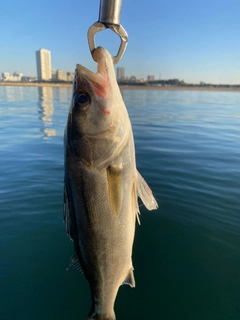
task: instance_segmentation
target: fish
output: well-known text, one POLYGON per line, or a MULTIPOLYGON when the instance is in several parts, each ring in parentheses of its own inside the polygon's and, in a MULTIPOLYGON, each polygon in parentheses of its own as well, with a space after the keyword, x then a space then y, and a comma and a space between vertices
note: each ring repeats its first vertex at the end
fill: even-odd
POLYGON ((148 210, 157 209, 158 205, 150 188, 137 170, 133 134, 130 119, 117 82, 111 54, 105 49, 98 46, 93 53, 93 57, 99 66, 96 74, 81 65, 76 66, 73 84, 73 92, 64 135, 65 172, 64 177, 64 217, 67 233, 74 242, 74 252, 69 265, 83 273, 89 284, 91 295, 92 305, 87 319, 108 320, 115 320, 114 304, 120 285, 127 284, 135 288, 135 281, 133 272, 132 253, 134 239, 136 220, 139 220, 139 213, 138 196, 148 210))

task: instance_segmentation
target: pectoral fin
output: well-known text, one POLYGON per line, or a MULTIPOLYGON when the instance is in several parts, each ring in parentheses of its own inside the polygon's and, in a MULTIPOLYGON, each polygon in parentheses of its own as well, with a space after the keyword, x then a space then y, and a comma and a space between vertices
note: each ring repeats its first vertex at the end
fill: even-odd
POLYGON ((119 165, 117 166, 110 165, 107 169, 108 190, 108 196, 110 204, 112 211, 113 214, 117 216, 119 214, 122 204, 123 193, 122 188, 122 178, 121 174, 122 172, 122 166, 119 165))
POLYGON ((144 179, 137 170, 137 194, 141 199, 143 203, 148 210, 153 210, 158 208, 158 205, 154 197, 150 188, 144 179))

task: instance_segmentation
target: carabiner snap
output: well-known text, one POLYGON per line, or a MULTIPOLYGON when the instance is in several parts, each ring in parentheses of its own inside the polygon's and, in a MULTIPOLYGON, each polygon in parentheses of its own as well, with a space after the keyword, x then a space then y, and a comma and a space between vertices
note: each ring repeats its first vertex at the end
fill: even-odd
POLYGON ((116 56, 112 56, 114 64, 118 63, 122 56, 126 48, 128 41, 128 35, 127 33, 120 23, 120 17, 122 4, 122 0, 101 0, 100 5, 99 14, 99 18, 98 22, 96 22, 89 28, 88 33, 88 41, 90 50, 92 55, 96 47, 94 37, 97 32, 104 30, 108 28, 117 34, 121 38, 121 43, 118 52, 116 56))
POLYGON ((122 57, 127 46, 128 40, 128 35, 124 28, 120 25, 110 24, 105 24, 98 21, 99 22, 96 22, 89 28, 88 33, 88 42, 91 53, 92 54, 94 53, 93 52, 96 48, 95 41, 94 37, 97 32, 102 31, 108 28, 112 30, 114 32, 120 37, 121 41, 121 43, 118 51, 116 56, 112 56, 113 60, 113 63, 116 64, 119 62, 122 57))

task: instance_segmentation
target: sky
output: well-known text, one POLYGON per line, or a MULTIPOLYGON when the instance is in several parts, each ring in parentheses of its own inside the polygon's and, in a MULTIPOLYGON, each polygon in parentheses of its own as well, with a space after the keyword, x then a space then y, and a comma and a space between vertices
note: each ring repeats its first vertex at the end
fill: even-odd
MULTIPOLYGON (((171 79, 175 78, 190 83, 204 82, 218 84, 240 84, 240 0, 122 0, 121 24, 127 32, 129 37, 128 45, 123 57, 117 66, 124 67, 126 76, 136 76, 140 78, 145 78, 149 75, 154 75, 156 79, 171 79)), ((96 72, 96 64, 93 60, 90 53, 87 40, 87 32, 89 27, 98 20, 100 0, 50 0, 30 0, 1 1, 0 12, 0 72, 20 72, 27 76, 36 76, 36 63, 35 52, 41 48, 51 50, 52 68, 73 72, 77 63, 81 64, 96 72)), ((116 55, 120 42, 119 37, 113 32, 108 29, 96 34, 96 44, 104 47, 110 51, 112 55, 116 55)))

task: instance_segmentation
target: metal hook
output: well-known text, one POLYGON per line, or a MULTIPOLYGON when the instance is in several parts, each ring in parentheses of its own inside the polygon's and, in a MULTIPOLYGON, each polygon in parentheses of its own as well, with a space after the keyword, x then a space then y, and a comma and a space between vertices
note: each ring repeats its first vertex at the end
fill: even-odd
POLYGON ((114 65, 118 63, 123 55, 127 45, 128 41, 128 35, 126 31, 120 23, 121 4, 122 0, 101 0, 100 4, 99 17, 99 21, 94 23, 88 30, 88 41, 90 50, 92 55, 96 47, 94 38, 96 33, 104 30, 108 28, 114 32, 120 37, 121 43, 118 52, 116 56, 112 56, 114 65))
POLYGON ((100 22, 96 22, 89 28, 88 33, 88 41, 90 50, 93 55, 93 52, 96 48, 95 41, 94 37, 97 32, 102 31, 108 28, 115 32, 120 38, 121 39, 121 43, 118 51, 116 56, 112 56, 113 60, 113 63, 116 64, 119 62, 123 55, 127 45, 128 41, 128 37, 127 33, 124 28, 120 25, 111 25, 113 24, 107 25, 100 22))

